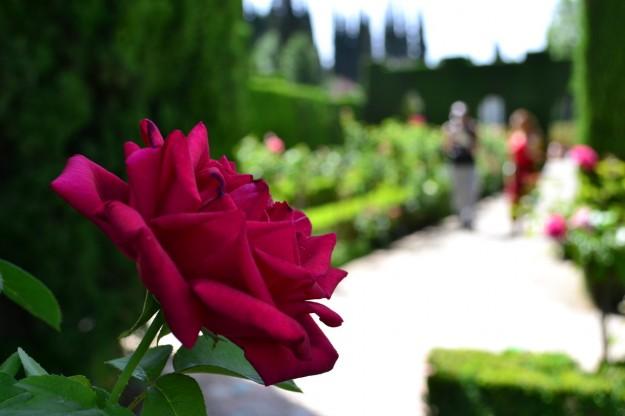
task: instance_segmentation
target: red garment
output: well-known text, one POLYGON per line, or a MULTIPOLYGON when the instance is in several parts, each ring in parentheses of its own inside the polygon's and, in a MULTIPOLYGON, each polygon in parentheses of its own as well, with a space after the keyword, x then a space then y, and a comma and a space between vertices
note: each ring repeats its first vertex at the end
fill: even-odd
POLYGON ((526 195, 532 188, 535 181, 536 173, 536 167, 537 163, 533 159, 530 150, 529 142, 527 134, 521 131, 513 132, 508 141, 508 149, 509 155, 515 167, 514 172, 508 179, 506 187, 506 192, 513 203, 518 203, 522 196, 526 195))

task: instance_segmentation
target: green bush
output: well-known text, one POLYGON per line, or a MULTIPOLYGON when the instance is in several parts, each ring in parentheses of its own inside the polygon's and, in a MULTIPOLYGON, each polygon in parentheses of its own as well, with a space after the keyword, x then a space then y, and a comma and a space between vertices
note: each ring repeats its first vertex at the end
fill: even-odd
POLYGON ((299 32, 294 34, 289 38, 282 51, 279 62, 280 72, 284 78, 290 82, 315 85, 321 82, 323 73, 318 55, 314 44, 309 34, 305 32, 299 32))
POLYGON ((141 307, 142 294, 133 264, 126 260, 84 219, 71 212, 49 188, 50 181, 59 174, 68 155, 82 153, 119 174, 123 171, 123 141, 138 136, 138 121, 144 117, 153 118, 166 130, 176 127, 191 128, 199 119, 207 122, 213 138, 210 146, 218 153, 227 149, 243 135, 246 88, 246 30, 240 2, 185 0, 140 0, 129 2, 90 0, 75 2, 53 1, 34 4, 10 0, 0 3, 0 49, 2 53, 0 71, 0 254, 42 278, 58 296, 64 313, 62 335, 55 334, 5 302, 0 301, 0 316, 10 316, 0 327, 0 356, 6 356, 20 345, 26 347, 54 372, 85 373, 102 378, 91 369, 101 368, 102 361, 118 355, 117 347, 106 342, 132 322, 141 307))
POLYGON ((625 370, 617 367, 606 367, 596 374, 585 373, 567 356, 560 354, 535 354, 511 351, 500 354, 468 350, 449 350, 437 349, 432 352, 428 360, 431 370, 427 380, 428 389, 427 402, 431 415, 444 416, 535 416, 594 416, 625 415, 625 370))
POLYGON ((625 107, 625 83, 622 76, 625 71, 625 51, 622 47, 622 40, 625 36, 625 27, 623 23, 625 16, 625 2, 618 0, 603 0, 601 1, 582 1, 582 34, 576 61, 575 74, 577 90, 576 99, 579 111, 579 126, 582 139, 600 153, 611 153, 621 158, 625 158, 625 119, 622 112, 625 107))
POLYGON ((362 101, 357 98, 346 98, 338 99, 332 98, 328 92, 319 87, 304 85, 294 84, 281 79, 255 77, 249 83, 252 113, 250 117, 249 132, 261 137, 267 132, 272 131, 285 140, 289 147, 302 142, 314 147, 324 144, 340 143, 342 138, 340 123, 340 113, 343 107, 351 108, 358 113, 362 101))
MULTIPOLYGON (((337 232, 339 241, 333 257, 337 265, 387 244, 395 238, 437 221, 450 213, 450 183, 446 165, 441 149, 442 137, 440 129, 422 125, 404 124, 391 119, 377 126, 366 126, 346 116, 342 121, 344 139, 341 146, 323 146, 313 150, 304 144, 299 144, 281 153, 272 153, 263 143, 250 136, 243 140, 236 154, 241 170, 264 178, 271 184, 272 194, 275 199, 289 201, 298 208, 305 208, 313 223, 316 233, 337 232)), ((501 189, 502 182, 501 167, 506 154, 503 133, 494 129, 480 129, 481 144, 478 156, 478 167, 484 192, 488 194, 501 189)))

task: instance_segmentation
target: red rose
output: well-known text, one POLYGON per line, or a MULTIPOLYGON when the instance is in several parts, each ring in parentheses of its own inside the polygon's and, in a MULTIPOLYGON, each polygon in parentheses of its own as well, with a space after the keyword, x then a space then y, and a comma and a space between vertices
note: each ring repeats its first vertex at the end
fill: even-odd
POLYGON ((217 160, 210 159, 206 127, 199 122, 186 137, 181 131, 175 130, 164 140, 155 124, 144 119, 140 125, 145 149, 130 141, 124 146, 128 183, 81 155, 70 158, 63 172, 52 184, 53 189, 72 206, 99 226, 123 253, 135 261, 143 283, 159 301, 166 320, 175 336, 187 347, 193 346, 202 326, 224 336, 243 348, 246 356, 267 384, 328 371, 333 367, 338 354, 310 315, 315 314, 328 326, 339 326, 343 321, 334 311, 310 299, 330 298, 339 282, 347 275, 345 271, 330 267, 331 254, 335 244, 335 235, 311 236, 311 224, 303 213, 290 208, 286 203, 273 202, 265 182, 237 172, 234 164, 225 158, 217 160))

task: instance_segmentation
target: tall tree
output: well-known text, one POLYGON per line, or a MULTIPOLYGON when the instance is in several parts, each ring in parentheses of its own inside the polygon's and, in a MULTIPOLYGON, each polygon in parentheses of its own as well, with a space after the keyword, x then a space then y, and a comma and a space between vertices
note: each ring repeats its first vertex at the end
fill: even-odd
POLYGON ((576 101, 578 105, 580 132, 583 140, 601 152, 614 154, 625 159, 625 118, 622 113, 625 108, 625 83, 623 77, 625 73, 625 50, 622 43, 625 38, 625 0, 582 0, 581 36, 575 68, 575 73, 577 90, 576 101))

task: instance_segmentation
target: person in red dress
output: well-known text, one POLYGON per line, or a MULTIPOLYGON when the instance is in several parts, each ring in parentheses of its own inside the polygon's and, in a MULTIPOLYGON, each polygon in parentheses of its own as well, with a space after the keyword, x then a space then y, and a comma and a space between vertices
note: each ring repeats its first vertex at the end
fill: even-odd
POLYGON ((519 226, 519 219, 521 212, 521 204, 523 197, 533 190, 537 181, 543 159, 542 150, 542 134, 534 116, 528 111, 524 109, 517 109, 510 117, 510 134, 508 140, 508 151, 509 157, 506 190, 510 203, 510 210, 512 225, 512 233, 516 232, 519 226))

